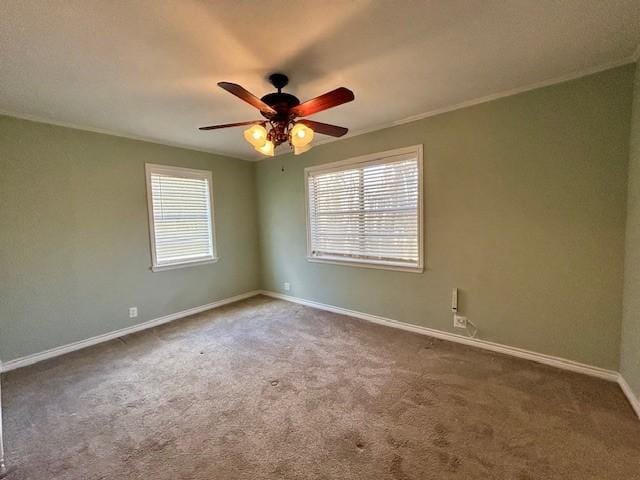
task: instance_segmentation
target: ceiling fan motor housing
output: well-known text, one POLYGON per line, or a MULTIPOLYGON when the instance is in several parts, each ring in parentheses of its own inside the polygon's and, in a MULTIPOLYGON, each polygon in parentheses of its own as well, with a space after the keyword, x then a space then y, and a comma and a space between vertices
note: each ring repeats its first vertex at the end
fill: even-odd
POLYGON ((288 84, 289 80, 287 76, 281 73, 274 73, 269 76, 270 83, 279 91, 264 95, 261 99, 262 101, 277 111, 277 115, 261 113, 267 118, 276 122, 288 122, 292 116, 289 113, 290 109, 300 104, 300 100, 298 98, 291 94, 281 92, 282 88, 288 84))
POLYGON ((274 93, 265 94, 261 99, 262 101, 274 109, 278 114, 284 114, 287 119, 289 117, 288 110, 300 104, 299 99, 293 95, 286 93, 280 93, 282 92, 274 93))

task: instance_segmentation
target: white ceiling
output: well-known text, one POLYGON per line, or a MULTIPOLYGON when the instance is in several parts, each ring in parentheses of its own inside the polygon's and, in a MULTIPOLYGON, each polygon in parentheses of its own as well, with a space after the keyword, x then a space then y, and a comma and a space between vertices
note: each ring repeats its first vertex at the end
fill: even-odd
POLYGON ((356 101, 312 118, 345 126, 355 133, 387 126, 404 119, 541 82, 631 60, 640 42, 640 1, 636 0, 312 0, 293 1, 185 0, 1 0, 0 5, 0 110, 8 114, 253 159, 259 158, 242 139, 242 128, 208 132, 197 131, 199 126, 261 118, 256 110, 215 86, 221 80, 239 83, 259 96, 272 90, 266 79, 270 72, 281 71, 291 76, 290 92, 305 100, 342 85, 355 91, 356 101))

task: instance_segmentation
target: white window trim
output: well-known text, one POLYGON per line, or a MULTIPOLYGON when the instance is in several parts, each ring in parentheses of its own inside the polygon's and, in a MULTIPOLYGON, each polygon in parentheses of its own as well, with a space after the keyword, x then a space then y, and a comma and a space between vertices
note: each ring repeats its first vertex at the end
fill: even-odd
POLYGON ((307 240, 307 252, 306 257, 309 262, 378 269, 391 270, 415 273, 424 273, 424 198, 423 173, 423 145, 421 144, 356 157, 348 159, 305 168, 304 172, 306 228, 307 240), (399 263, 387 261, 378 261, 367 259, 346 259, 342 257, 316 257, 312 255, 312 249, 309 200, 309 175, 318 171, 325 172, 332 170, 341 170, 345 167, 365 163, 371 164, 376 162, 387 163, 390 157, 400 156, 409 154, 416 155, 418 167, 418 246, 419 250, 418 265, 414 267, 399 263))
POLYGON ((151 265, 150 269, 154 272, 158 272, 162 271, 214 263, 218 261, 215 221, 212 175, 210 171, 165 165, 146 163, 145 168, 147 203, 149 226, 149 234, 151 254, 151 265), (153 212, 153 203, 151 187, 151 176, 152 172, 159 172, 178 177, 202 179, 204 177, 208 180, 210 201, 210 219, 212 231, 212 257, 208 258, 180 262, 164 265, 158 265, 157 260, 155 240, 155 226, 153 212))

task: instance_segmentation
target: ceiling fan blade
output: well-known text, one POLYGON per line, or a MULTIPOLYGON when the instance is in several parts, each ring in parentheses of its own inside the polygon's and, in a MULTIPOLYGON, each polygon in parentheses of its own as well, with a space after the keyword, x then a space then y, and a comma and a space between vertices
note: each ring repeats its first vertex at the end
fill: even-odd
POLYGON ((210 130, 226 128, 254 124, 265 124, 264 120, 253 120, 255 121, 250 121, 234 123, 226 124, 216 125, 201 127, 200 126, 199 130, 210 130))
POLYGON ((298 116, 308 116, 313 114, 354 100, 355 97, 352 91, 344 87, 341 87, 305 102, 292 108, 291 112, 298 116))
POLYGON ((304 119, 298 121, 298 123, 302 123, 313 130, 318 133, 335 137, 340 137, 344 135, 348 132, 348 128, 338 126, 304 119))
POLYGON ((265 103, 257 97, 245 89, 240 85, 228 82, 219 82, 218 85, 225 90, 243 100, 258 109, 262 112, 268 114, 276 114, 277 112, 271 107, 265 103))

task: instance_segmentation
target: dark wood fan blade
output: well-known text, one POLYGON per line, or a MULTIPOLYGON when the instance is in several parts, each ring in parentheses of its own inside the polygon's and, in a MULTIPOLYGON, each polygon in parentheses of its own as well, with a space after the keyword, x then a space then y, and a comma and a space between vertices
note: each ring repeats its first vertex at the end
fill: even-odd
POLYGON ((348 132, 347 128, 329 124, 314 121, 305 119, 302 119, 297 122, 302 123, 316 132, 322 134, 336 137, 340 137, 344 135, 348 132))
POLYGON ((257 123, 264 124, 264 120, 254 120, 252 121, 241 122, 235 123, 225 124, 200 127, 199 130, 211 130, 225 128, 234 127, 253 124, 259 124, 257 123))
POLYGON ((348 102, 353 101, 355 97, 352 91, 344 87, 341 87, 296 106, 291 109, 291 112, 298 116, 308 116, 319 112, 348 102))
POLYGON ((218 85, 225 90, 243 100, 258 109, 262 112, 268 114, 276 114, 277 112, 271 107, 265 103, 257 97, 245 89, 241 86, 237 84, 226 82, 219 82, 218 85))

